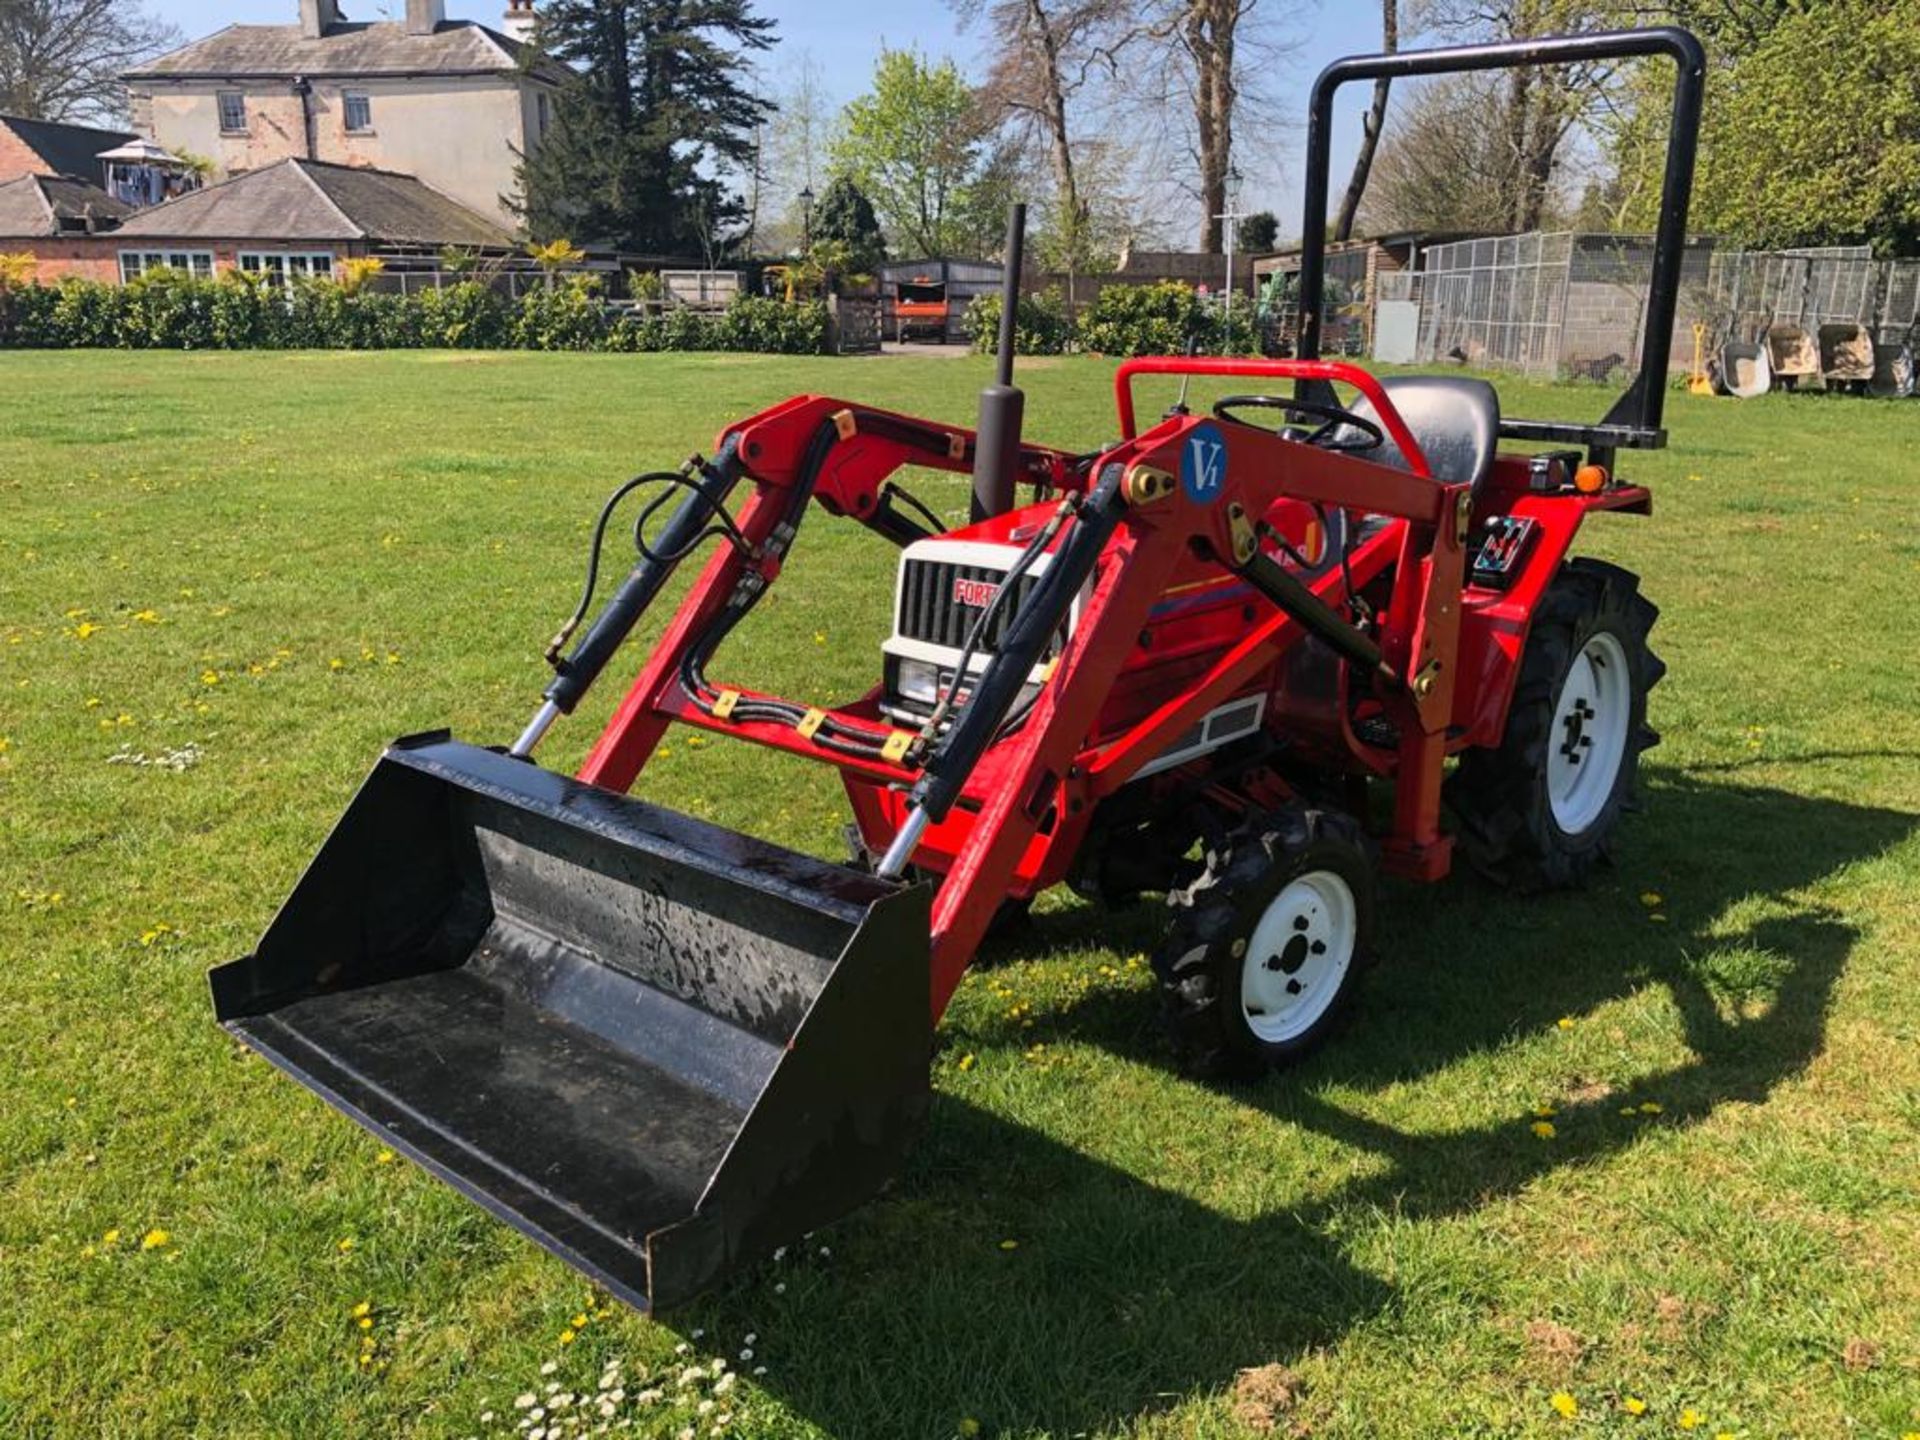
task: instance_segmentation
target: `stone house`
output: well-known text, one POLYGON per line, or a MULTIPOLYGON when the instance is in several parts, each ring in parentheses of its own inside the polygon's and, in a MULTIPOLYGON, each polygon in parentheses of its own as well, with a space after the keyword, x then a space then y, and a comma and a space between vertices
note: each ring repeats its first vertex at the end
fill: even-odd
MULTIPOLYGON (((139 66, 125 75, 135 126, 166 149, 204 157, 213 163, 215 178, 227 178, 292 159, 407 173, 506 230, 518 227, 511 206, 519 157, 537 145, 550 123, 554 93, 571 72, 528 51, 519 38, 471 21, 445 19, 444 0, 407 0, 403 21, 349 22, 341 17, 337 0, 301 0, 297 25, 233 25, 139 66)), ((532 0, 513 0, 504 24, 524 36, 532 28, 532 0)))

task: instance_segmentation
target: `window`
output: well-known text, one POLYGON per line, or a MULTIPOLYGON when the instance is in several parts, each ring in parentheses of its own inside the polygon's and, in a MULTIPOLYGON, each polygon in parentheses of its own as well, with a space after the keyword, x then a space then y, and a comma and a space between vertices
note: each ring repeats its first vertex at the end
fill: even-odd
POLYGON ((219 91, 217 97, 220 130, 224 133, 245 133, 247 122, 244 93, 237 91, 219 91))
POLYGON ((538 91, 536 95, 536 140, 543 139, 551 126, 551 108, 549 95, 544 91, 538 91))
POLYGON ((370 98, 367 94, 346 93, 344 97, 344 115, 345 129, 349 132, 364 132, 371 131, 373 127, 370 98))
POLYGON ((242 273, 266 277, 283 288, 290 288, 297 279, 309 277, 330 277, 333 269, 332 252, 242 252, 237 256, 238 266, 242 273))
POLYGON ((170 269, 197 279, 210 279, 213 274, 213 254, 208 251, 140 251, 124 250, 118 253, 122 283, 130 281, 151 270, 170 269))

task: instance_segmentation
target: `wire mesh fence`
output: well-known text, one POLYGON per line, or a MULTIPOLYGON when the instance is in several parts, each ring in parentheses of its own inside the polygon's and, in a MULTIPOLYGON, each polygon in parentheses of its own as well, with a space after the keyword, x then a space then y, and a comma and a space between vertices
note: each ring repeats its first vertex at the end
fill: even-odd
MULTIPOLYGON (((1545 232, 1438 244, 1426 252, 1421 270, 1381 274, 1374 291, 1376 351, 1391 345, 1379 358, 1417 363, 1462 362, 1536 375, 1605 379, 1637 362, 1646 311, 1651 245, 1647 237, 1545 232)), ((1771 326, 1797 326, 1814 336, 1824 327, 1858 325, 1883 346, 1909 345, 1920 330, 1920 258, 1876 260, 1865 246, 1770 252, 1733 250, 1700 240, 1685 253, 1670 367, 1691 365, 1695 324, 1715 342, 1763 339, 1771 326)))

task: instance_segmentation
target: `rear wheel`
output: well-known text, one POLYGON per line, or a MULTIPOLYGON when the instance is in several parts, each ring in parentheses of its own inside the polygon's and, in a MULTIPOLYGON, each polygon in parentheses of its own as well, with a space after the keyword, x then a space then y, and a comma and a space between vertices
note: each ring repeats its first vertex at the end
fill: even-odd
POLYGON ((1208 854, 1205 872, 1192 885, 1168 893, 1174 921, 1153 963, 1160 981, 1164 1018, 1183 1067, 1196 1074, 1249 1078, 1310 1051, 1335 1028, 1346 1010, 1372 929, 1373 873, 1359 824, 1346 814, 1292 805, 1248 823, 1208 854))
POLYGON ((1528 637, 1502 743, 1497 749, 1468 751, 1447 789, 1467 855, 1486 875, 1522 889, 1558 888, 1580 882, 1609 854, 1621 817, 1634 803, 1639 755, 1659 738, 1646 722, 1646 694, 1665 672, 1647 638, 1659 612, 1639 591, 1637 576, 1621 568, 1583 557, 1566 564, 1544 597, 1528 637))

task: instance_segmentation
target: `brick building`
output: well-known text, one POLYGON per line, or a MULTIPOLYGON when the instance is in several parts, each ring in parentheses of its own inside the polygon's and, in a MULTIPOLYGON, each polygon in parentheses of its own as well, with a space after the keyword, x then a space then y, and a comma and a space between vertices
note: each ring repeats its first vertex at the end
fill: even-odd
POLYGON ((114 256, 101 240, 134 210, 97 187, 70 177, 29 174, 0 183, 0 251, 31 254, 36 260, 35 277, 48 284, 70 276, 104 281, 115 277, 114 256))
POLYGON ((98 184, 104 176, 97 155, 136 138, 132 133, 0 114, 0 183, 31 175, 69 177, 98 184))

